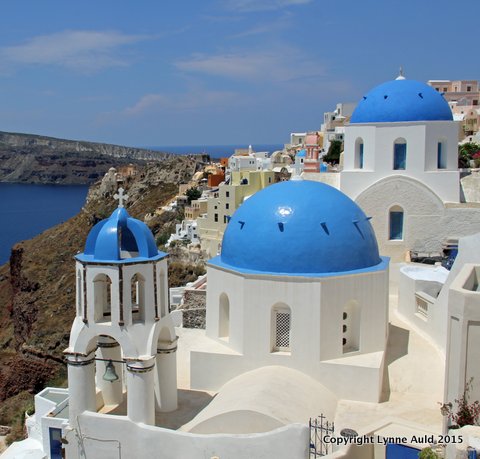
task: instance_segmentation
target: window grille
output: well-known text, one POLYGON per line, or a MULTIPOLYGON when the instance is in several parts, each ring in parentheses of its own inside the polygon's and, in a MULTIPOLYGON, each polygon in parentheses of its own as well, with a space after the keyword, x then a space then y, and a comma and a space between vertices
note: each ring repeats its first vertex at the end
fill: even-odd
POLYGON ((423 293, 425 292, 416 292, 415 294, 416 306, 416 313, 420 315, 423 319, 428 319, 428 311, 429 307, 433 304, 434 300, 435 299, 428 296, 430 295, 423 293))
POLYGON ((417 297, 416 300, 417 309, 417 313, 418 313, 425 317, 428 317, 428 303, 424 300, 417 297))
POLYGON ((275 332, 276 330, 275 339, 275 350, 290 350, 290 313, 286 311, 276 311, 275 320, 275 332))

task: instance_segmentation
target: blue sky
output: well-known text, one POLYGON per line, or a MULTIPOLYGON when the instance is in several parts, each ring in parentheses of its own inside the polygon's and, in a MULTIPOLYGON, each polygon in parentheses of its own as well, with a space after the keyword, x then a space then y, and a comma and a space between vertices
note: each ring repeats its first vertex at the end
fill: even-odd
POLYGON ((281 143, 288 141, 289 132, 319 129, 325 111, 333 110, 337 102, 355 102, 372 87, 396 76, 400 65, 404 67, 406 77, 423 81, 430 79, 478 79, 480 67, 475 54, 475 33, 468 25, 471 15, 478 10, 478 0, 464 0, 458 9, 448 0, 346 0, 337 2, 321 0, 90 0, 75 1, 55 0, 3 0, 0 41, 0 130, 139 146, 152 145, 193 145, 281 143))

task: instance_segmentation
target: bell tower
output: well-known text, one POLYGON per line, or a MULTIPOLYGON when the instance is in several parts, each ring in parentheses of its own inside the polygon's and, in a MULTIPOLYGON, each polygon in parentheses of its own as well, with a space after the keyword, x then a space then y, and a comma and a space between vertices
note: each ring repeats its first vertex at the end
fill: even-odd
POLYGON ((69 346, 65 351, 68 367, 69 395, 69 423, 73 429, 77 424, 77 418, 84 410, 95 411, 105 405, 111 406, 120 405, 127 393, 127 415, 132 421, 153 425, 155 421, 155 411, 171 411, 177 409, 176 358, 176 335, 168 309, 167 253, 158 251, 151 231, 144 223, 131 217, 123 205, 128 197, 121 187, 115 197, 120 203, 110 217, 97 223, 88 234, 84 252, 76 255, 76 316, 72 326, 69 346))

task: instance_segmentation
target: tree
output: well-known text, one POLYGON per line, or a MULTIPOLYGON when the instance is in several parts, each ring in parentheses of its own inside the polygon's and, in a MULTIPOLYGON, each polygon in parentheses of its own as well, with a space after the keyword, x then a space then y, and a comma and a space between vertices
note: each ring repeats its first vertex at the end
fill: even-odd
POLYGON ((323 157, 323 160, 328 163, 334 164, 338 164, 339 163, 340 155, 343 150, 343 144, 342 142, 337 140, 333 140, 330 144, 327 154, 323 157))
POLYGON ((468 142, 458 146, 458 167, 462 168, 466 168, 470 167, 470 160, 472 160, 475 153, 480 152, 480 145, 474 142, 468 142))
POLYGON ((185 193, 188 199, 188 204, 191 204, 192 201, 200 198, 203 192, 196 187, 191 187, 193 188, 188 189, 185 193))

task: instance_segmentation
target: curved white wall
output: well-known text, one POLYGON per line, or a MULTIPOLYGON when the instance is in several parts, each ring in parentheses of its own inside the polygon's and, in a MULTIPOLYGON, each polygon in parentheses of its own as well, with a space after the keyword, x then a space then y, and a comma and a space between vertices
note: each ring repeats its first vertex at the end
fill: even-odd
POLYGON ((376 235, 380 253, 392 257, 392 261, 405 261, 405 255, 408 250, 419 250, 425 252, 441 252, 443 242, 448 238, 465 236, 480 232, 480 208, 460 206, 445 206, 437 195, 422 182, 405 176, 393 175, 374 184, 359 195, 356 201, 367 215, 372 217, 371 221, 376 235), (404 211, 404 223, 403 238, 399 240, 389 240, 389 210, 394 206, 400 206, 404 211))

